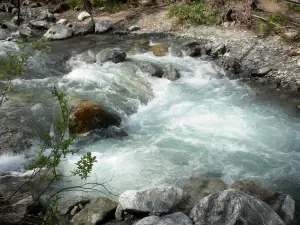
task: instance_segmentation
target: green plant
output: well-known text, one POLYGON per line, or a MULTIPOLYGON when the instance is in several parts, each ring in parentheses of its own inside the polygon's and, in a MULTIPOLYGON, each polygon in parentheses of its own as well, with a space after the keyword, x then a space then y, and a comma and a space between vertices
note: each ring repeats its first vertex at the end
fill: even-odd
POLYGON ((194 2, 187 5, 174 5, 170 6, 168 13, 169 18, 176 18, 177 20, 180 24, 215 24, 219 22, 218 15, 218 13, 207 8, 202 2, 203 1, 197 1, 199 2, 194 2))
POLYGON ((264 35, 268 35, 272 33, 272 32, 277 34, 281 33, 282 30, 287 23, 287 18, 277 13, 274 13, 269 16, 268 17, 264 22, 259 25, 259 28, 260 32, 264 35))
POLYGON ((296 12, 300 12, 300 6, 295 4, 289 3, 287 3, 287 5, 289 9, 289 11, 296 12))
POLYGON ((29 58, 33 56, 35 52, 35 50, 39 50, 39 55, 42 56, 50 51, 50 47, 42 48, 41 47, 41 41, 37 41, 30 44, 27 41, 27 39, 23 39, 22 41, 18 42, 18 46, 21 52, 22 53, 18 54, 6 53, 7 55, 6 59, 2 60, 0 60, 0 81, 1 81, 5 84, 3 89, 1 90, 0 91, 0 107, 6 99, 6 98, 8 94, 12 89, 12 80, 23 75, 27 68, 27 63, 29 59, 29 58), (26 51, 28 52, 24 51, 29 47, 32 50, 26 51))

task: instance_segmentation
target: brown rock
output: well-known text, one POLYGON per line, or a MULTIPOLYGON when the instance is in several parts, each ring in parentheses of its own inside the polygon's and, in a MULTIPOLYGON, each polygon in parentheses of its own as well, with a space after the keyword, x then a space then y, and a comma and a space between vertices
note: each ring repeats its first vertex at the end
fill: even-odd
POLYGON ((164 45, 160 44, 159 45, 155 45, 151 47, 151 49, 152 53, 156 56, 165 56, 168 52, 168 47, 164 45))
POLYGON ((70 120, 72 124, 71 127, 71 131, 75 133, 86 133, 94 129, 108 128, 110 126, 119 126, 121 122, 121 118, 108 112, 105 110, 99 105, 93 102, 87 101, 86 101, 79 104, 72 108, 70 116, 70 120))

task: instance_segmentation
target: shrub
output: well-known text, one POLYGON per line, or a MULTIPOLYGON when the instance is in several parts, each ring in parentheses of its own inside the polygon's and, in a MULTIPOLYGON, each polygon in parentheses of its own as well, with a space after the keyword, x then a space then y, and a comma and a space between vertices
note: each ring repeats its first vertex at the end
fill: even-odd
POLYGON ((168 15, 171 18, 176 18, 180 24, 215 24, 219 22, 218 15, 217 13, 212 11, 205 7, 205 5, 201 2, 193 2, 193 3, 186 5, 174 5, 169 8, 168 15))

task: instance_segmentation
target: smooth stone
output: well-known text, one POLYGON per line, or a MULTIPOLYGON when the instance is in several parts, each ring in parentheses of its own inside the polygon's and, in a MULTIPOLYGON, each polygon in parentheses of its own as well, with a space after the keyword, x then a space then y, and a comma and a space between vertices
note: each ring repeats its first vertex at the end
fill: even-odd
POLYGON ((62 25, 65 26, 69 23, 67 19, 61 19, 57 21, 56 24, 62 25))
POLYGON ((122 62, 125 61, 126 55, 126 54, 122 49, 118 48, 108 48, 101 50, 96 56, 97 63, 104 63, 108 61, 110 61, 116 63, 122 62))
POLYGON ((191 220, 188 216, 181 212, 176 212, 178 213, 175 213, 167 215, 160 217, 156 216, 152 216, 146 217, 136 223, 135 225, 193 225, 192 221, 191 220))
POLYGON ((168 213, 173 209, 183 200, 185 196, 183 190, 179 188, 171 187, 164 187, 160 188, 154 188, 143 190, 130 190, 126 191, 119 196, 119 202, 123 209, 124 210, 130 212, 153 213, 168 213))
POLYGON ((112 30, 113 26, 115 23, 115 22, 108 20, 103 20, 101 21, 96 21, 95 24, 95 33, 99 33, 98 34, 106 32, 110 30, 112 30))
POLYGON ((78 18, 78 20, 82 21, 92 16, 87 12, 84 11, 80 13, 77 18, 78 18))
POLYGON ((73 30, 69 28, 62 25, 56 24, 57 25, 53 25, 44 35, 45 38, 49 40, 58 40, 65 39, 69 38, 73 36, 73 30))

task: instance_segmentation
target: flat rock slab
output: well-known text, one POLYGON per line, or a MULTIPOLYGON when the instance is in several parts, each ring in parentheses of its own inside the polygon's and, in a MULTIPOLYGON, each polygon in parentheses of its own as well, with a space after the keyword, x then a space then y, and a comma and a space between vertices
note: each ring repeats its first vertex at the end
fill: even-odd
POLYGON ((127 191, 120 195, 119 200, 120 205, 122 206, 123 210, 131 212, 152 213, 168 213, 178 205, 184 198, 184 194, 183 190, 179 188, 169 187, 163 187, 161 188, 155 188, 144 190, 131 190, 127 191))
POLYGON ((45 38, 49 40, 58 40, 65 39, 69 38, 73 36, 73 30, 69 28, 59 24, 55 24, 57 25, 53 25, 44 35, 45 38))

